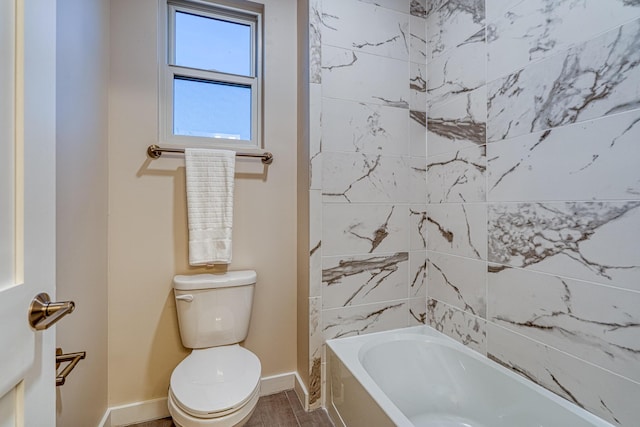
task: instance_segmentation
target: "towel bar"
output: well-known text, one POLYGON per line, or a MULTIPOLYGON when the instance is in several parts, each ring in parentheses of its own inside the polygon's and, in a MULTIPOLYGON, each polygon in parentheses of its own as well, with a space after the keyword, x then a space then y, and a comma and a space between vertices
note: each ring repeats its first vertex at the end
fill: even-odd
MULTIPOLYGON (((155 159, 159 158, 163 152, 176 153, 184 153, 184 149, 172 148, 162 148, 155 144, 149 146, 147 150, 147 154, 150 158, 155 159)), ((273 157, 272 153, 268 152, 260 153, 243 153, 237 152, 235 156, 244 157, 261 158, 262 164, 270 165, 273 161, 273 157)))
POLYGON ((56 348, 56 370, 59 368, 61 363, 66 362, 70 362, 56 377, 56 386, 61 386, 65 384, 66 378, 79 362, 81 360, 86 358, 86 352, 79 352, 75 353, 63 354, 62 348, 56 348))

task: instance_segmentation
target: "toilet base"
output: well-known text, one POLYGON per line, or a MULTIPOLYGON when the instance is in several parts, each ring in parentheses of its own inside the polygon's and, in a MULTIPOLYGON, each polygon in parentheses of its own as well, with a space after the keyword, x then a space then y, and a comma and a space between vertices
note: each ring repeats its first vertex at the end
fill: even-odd
POLYGON ((172 392, 169 392, 168 401, 168 409, 174 423, 177 427, 241 427, 248 421, 253 414, 260 396, 260 387, 258 386, 249 401, 235 412, 221 417, 211 418, 197 418, 187 413, 176 405, 173 399, 172 392))

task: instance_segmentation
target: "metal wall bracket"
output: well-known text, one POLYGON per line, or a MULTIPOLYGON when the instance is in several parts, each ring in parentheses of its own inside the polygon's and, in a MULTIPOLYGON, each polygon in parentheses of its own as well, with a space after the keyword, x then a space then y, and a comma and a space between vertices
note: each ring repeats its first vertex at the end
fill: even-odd
POLYGON ((67 366, 65 366, 61 372, 56 376, 56 386, 61 386, 65 384, 66 378, 79 362, 81 360, 86 358, 86 352, 79 352, 75 353, 63 354, 63 350, 60 348, 56 348, 56 370, 60 368, 61 363, 70 362, 67 366))

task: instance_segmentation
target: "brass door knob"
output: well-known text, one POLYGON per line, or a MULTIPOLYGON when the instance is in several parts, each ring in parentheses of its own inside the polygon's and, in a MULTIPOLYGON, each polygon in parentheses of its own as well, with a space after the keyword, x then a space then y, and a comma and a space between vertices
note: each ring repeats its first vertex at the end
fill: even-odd
POLYGON ((29 323, 35 330, 43 330, 47 329, 58 321, 63 317, 72 312, 75 308, 75 304, 73 301, 57 302, 51 302, 49 295, 46 293, 39 293, 32 301, 30 306, 28 315, 29 319, 29 323))

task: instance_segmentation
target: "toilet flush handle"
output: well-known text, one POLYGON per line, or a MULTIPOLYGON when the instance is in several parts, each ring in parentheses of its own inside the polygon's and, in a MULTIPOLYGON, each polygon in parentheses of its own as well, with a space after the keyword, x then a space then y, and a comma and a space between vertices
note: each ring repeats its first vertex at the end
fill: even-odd
POLYGON ((176 296, 176 300, 179 300, 188 302, 192 302, 193 300, 193 295, 189 294, 185 294, 187 295, 182 295, 176 296))

